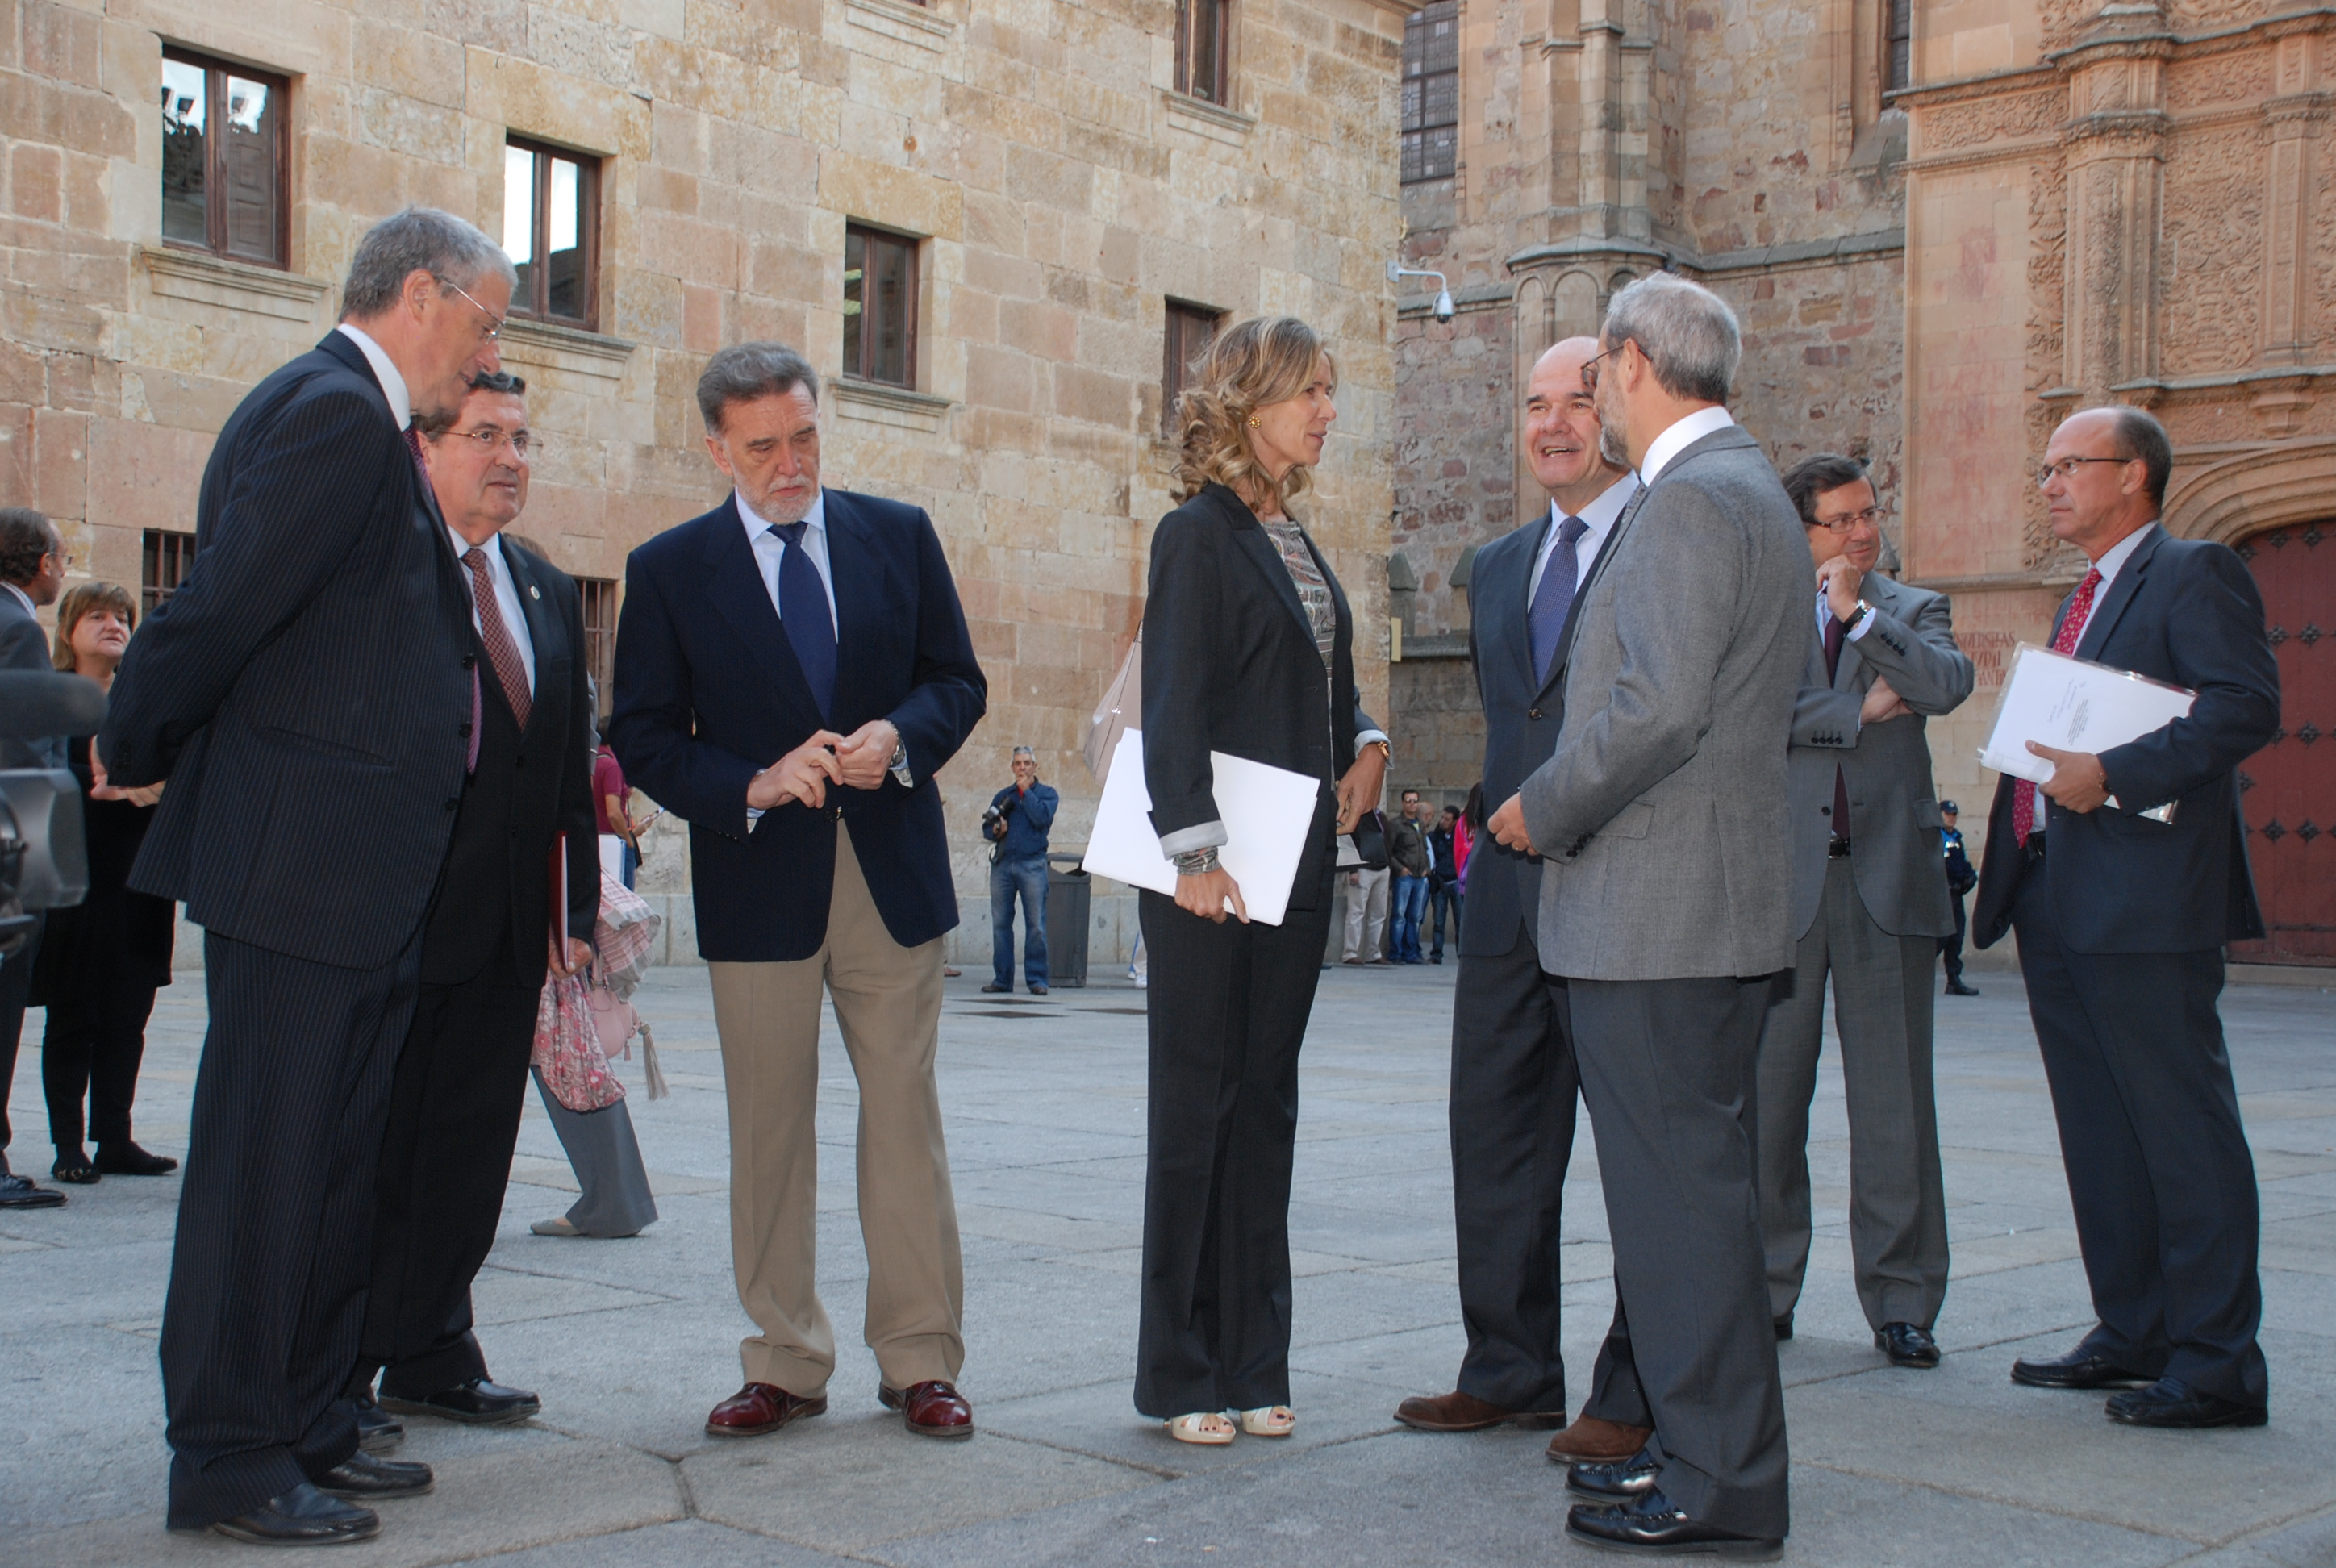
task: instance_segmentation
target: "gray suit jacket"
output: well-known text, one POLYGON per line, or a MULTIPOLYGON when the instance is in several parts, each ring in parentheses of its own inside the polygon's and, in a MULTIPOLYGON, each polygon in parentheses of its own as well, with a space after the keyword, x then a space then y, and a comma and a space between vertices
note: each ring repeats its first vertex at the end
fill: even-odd
MULTIPOLYGON (((0 669, 53 672, 50 640, 36 618, 25 609, 15 594, 0 588, 0 669)), ((59 736, 29 741, 0 739, 0 767, 49 769, 64 768, 64 737, 59 736)))
POLYGON ((1576 612, 1565 684, 1565 715, 1555 752, 1522 789, 1526 829, 1544 857, 1539 931, 1543 968, 1565 977, 1608 981, 1763 975, 1790 967, 1793 956, 1786 831, 1787 744, 1814 615, 1808 549, 1795 509, 1753 437, 1734 425, 1702 437, 1676 456, 1618 523, 1615 539, 1576 612))
POLYGON ((1811 588, 1806 618, 1808 653, 1793 716, 1791 783, 1794 935, 1805 936, 1816 917, 1825 877, 1836 765, 1847 784, 1854 881, 1868 914, 1883 930, 1902 938, 1952 935, 1955 922, 1943 876, 1942 828, 1925 732, 1926 718, 1951 713, 1969 696, 1974 685, 1974 667, 1955 643, 1946 596, 1869 574, 1862 590, 1874 618, 1862 638, 1844 643, 1833 679, 1828 682, 1811 588), (1860 728, 1858 709, 1877 677, 1884 677, 1914 713, 1860 728))

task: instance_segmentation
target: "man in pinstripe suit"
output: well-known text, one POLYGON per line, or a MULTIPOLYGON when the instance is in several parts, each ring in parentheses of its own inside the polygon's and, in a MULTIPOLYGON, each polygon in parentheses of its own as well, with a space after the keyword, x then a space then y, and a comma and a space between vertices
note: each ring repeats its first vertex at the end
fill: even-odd
POLYGON ((209 1027, 199 1072, 161 1350, 171 1460, 169 1524, 275 1544, 327 1544, 377 1534, 379 1519, 360 1502, 428 1490, 429 1470, 358 1453, 355 1411, 340 1390, 359 1348, 374 1205, 374 1181, 397 1054, 415 1003, 423 930, 477 745, 480 687, 466 600, 450 546, 406 436, 414 418, 455 412, 469 372, 499 368, 496 335, 513 285, 511 264, 483 233, 444 212, 409 208, 368 232, 351 264, 340 328, 256 387, 220 431, 200 492, 197 558, 178 592, 139 629, 117 677, 99 751, 118 784, 170 784, 132 874, 133 887, 183 902, 204 928, 209 1027))

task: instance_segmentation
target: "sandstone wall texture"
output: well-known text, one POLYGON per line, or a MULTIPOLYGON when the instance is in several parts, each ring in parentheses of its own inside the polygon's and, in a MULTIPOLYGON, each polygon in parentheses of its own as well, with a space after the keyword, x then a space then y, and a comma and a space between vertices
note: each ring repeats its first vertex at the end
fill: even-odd
MULTIPOLYGON (((188 531, 211 436, 248 385, 330 327, 345 265, 366 226, 406 201, 441 205, 501 233, 505 138, 520 135, 586 154, 600 170, 599 282, 593 331, 513 324, 504 357, 530 382, 532 423, 549 443, 521 529, 579 577, 619 579, 630 548, 720 498, 689 391, 712 351, 751 336, 799 344, 831 378, 842 366, 844 227, 857 220, 914 237, 920 267, 917 377, 908 391, 832 385, 824 441, 828 480, 927 506, 940 527, 991 685, 989 717, 944 777, 969 915, 963 950, 987 952, 986 868, 973 827, 1016 743, 1031 743, 1066 801, 1057 842, 1083 843, 1095 791, 1077 759, 1086 719, 1139 620, 1149 527, 1171 505, 1161 430, 1163 312, 1170 298, 1229 313, 1297 312, 1327 331, 1340 355, 1340 417, 1308 517, 1355 599, 1366 703, 1383 708, 1395 308, 1383 268, 1400 242, 1395 159, 1397 48, 1408 0, 1246 0, 1233 8, 1231 91, 1222 108, 1174 92, 1174 0, 0 0, 0 504, 35 504, 63 524, 79 576, 137 584, 145 531, 188 531), (289 77, 289 265, 257 268, 163 244, 159 83, 166 43, 289 77)), ((689 949, 684 850, 667 834, 645 871, 645 887, 671 899, 678 956, 689 949)))

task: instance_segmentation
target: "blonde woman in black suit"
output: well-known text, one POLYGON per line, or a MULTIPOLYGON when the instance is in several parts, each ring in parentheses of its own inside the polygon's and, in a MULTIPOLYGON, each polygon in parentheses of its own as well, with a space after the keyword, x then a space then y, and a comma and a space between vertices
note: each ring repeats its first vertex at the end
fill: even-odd
POLYGON ((1294 317, 1244 320, 1214 339, 1177 406, 1183 434, 1176 477, 1184 501, 1154 532, 1144 638, 1143 732, 1153 827, 1179 872, 1177 895, 1140 894, 1143 937, 1151 954, 1149 1146, 1136 1407, 1183 1442, 1229 1444, 1238 1429, 1266 1437, 1293 1429, 1288 1372, 1291 1295, 1287 1221, 1297 1114, 1297 1062, 1328 940, 1336 838, 1379 799, 1388 754, 1385 736, 1356 703, 1350 610, 1325 557, 1288 509, 1305 491, 1335 416, 1335 364, 1315 330, 1294 317), (1212 750, 1244 757, 1320 780, 1319 803, 1281 925, 1251 922, 1239 888, 1216 858, 1227 837, 1212 793, 1212 750))

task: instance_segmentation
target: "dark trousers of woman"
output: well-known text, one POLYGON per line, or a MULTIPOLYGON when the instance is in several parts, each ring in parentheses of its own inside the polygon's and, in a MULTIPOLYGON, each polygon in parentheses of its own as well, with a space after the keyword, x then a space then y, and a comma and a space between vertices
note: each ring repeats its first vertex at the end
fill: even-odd
POLYGON ((43 1077, 53 1143, 63 1151, 83 1143, 83 1096, 88 1096, 87 1135, 101 1144, 123 1143, 131 1139, 131 1109, 142 1057, 144 1030, 156 998, 157 987, 117 976, 100 987, 74 987, 74 995, 54 997, 48 1006, 43 1042, 43 1077))
POLYGON ((1135 1407, 1163 1419, 1199 1411, 1252 1408, 1288 1403, 1291 1302, 1288 1218, 1298 1106, 1298 1061, 1328 941, 1332 901, 1327 874, 1311 910, 1288 911, 1282 926, 1202 920, 1149 891, 1139 895, 1143 937, 1150 956, 1148 1156, 1135 1407))

